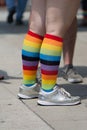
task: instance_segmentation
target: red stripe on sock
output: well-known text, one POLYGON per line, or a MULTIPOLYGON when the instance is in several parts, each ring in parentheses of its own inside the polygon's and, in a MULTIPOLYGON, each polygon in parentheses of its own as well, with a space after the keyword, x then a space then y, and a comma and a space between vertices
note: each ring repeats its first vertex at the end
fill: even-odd
POLYGON ((51 71, 41 70, 41 73, 47 75, 54 75, 58 74, 58 71, 51 71))
POLYGON ((28 31, 28 35, 30 35, 36 38, 38 38, 42 40, 43 40, 43 36, 42 36, 31 31, 28 31))
POLYGON ((37 66, 23 66, 23 70, 37 70, 37 66))
POLYGON ((63 38, 49 34, 46 34, 45 37, 51 39, 58 41, 63 42, 63 38))

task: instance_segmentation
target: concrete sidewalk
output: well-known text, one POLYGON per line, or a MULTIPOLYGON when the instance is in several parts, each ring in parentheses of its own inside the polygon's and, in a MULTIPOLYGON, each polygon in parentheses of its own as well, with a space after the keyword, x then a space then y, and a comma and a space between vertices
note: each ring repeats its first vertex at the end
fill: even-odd
MULTIPOLYGON (((85 29, 79 29, 77 35, 77 41, 74 58, 74 64, 79 73, 83 76, 83 80, 84 82, 80 84, 70 84, 66 81, 60 76, 58 80, 59 80, 59 83, 66 87, 66 88, 71 94, 80 96, 82 100, 82 104, 75 106, 55 106, 51 107, 47 106, 38 106, 37 103, 37 99, 29 100, 19 100, 17 97, 18 90, 20 85, 22 81, 21 66, 21 51, 23 39, 28 28, 28 26, 15 26, 14 24, 10 25, 6 23, 6 20, 7 14, 6 10, 0 10, 0 73, 4 74, 6 80, 0 81, 0 130, 87 130, 87 53, 86 55, 87 49, 87 28, 85 29)), ((26 12, 25 11, 24 20, 28 21, 29 14, 30 13, 26 12)), ((61 62, 61 66, 59 67, 62 67, 63 63, 63 59, 61 62)))

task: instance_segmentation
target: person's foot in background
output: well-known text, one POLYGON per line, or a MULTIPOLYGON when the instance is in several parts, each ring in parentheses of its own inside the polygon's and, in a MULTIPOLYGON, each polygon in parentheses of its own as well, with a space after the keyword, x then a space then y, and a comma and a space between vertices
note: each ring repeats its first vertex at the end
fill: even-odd
POLYGON ((82 77, 76 70, 73 66, 74 65, 66 65, 62 68, 61 73, 61 74, 65 80, 66 79, 68 82, 73 83, 79 83, 83 82, 83 78, 82 77))
POLYGON ((7 21, 10 25, 13 21, 13 15, 14 15, 16 11, 15 7, 11 9, 10 8, 9 13, 7 19, 7 21))

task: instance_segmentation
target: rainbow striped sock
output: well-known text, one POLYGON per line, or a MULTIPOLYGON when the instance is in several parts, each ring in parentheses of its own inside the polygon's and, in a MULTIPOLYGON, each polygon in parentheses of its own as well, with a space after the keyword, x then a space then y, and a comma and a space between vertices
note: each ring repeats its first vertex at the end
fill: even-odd
POLYGON ((39 54, 43 38, 43 37, 39 35, 34 33, 34 32, 29 31, 26 35, 24 40, 22 52, 22 56, 23 68, 23 84, 26 86, 32 86, 36 81, 36 75, 39 59, 39 54))
POLYGON ((42 78, 42 89, 47 92, 48 92, 52 91, 54 86, 55 86, 57 78, 58 72, 58 67, 60 63, 62 49, 63 39, 59 37, 47 34, 46 34, 43 41, 41 48, 40 55, 41 70, 42 78))

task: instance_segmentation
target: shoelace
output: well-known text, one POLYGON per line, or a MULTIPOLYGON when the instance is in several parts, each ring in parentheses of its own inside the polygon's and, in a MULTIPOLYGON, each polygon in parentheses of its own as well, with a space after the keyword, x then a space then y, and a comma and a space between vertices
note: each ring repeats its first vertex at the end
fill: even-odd
POLYGON ((70 74, 75 74, 75 75, 79 73, 73 68, 70 68, 70 70, 69 68, 67 72, 70 74))
POLYGON ((70 93, 65 90, 65 89, 61 87, 57 84, 55 85, 59 88, 58 89, 61 93, 63 95, 67 97, 71 98, 71 97, 70 93))
POLYGON ((70 93, 65 90, 64 88, 60 88, 60 90, 61 94, 67 97, 71 98, 71 97, 70 93))

